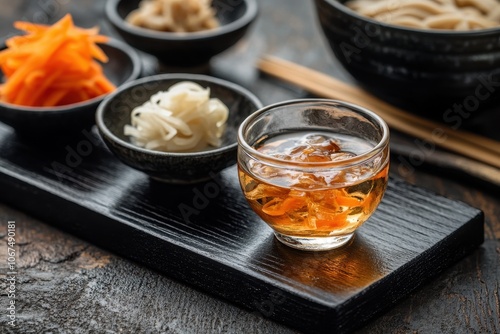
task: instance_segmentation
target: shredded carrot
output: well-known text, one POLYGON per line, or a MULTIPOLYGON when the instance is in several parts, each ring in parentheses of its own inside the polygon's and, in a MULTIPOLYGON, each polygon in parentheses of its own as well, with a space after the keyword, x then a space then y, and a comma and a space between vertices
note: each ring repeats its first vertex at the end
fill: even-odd
POLYGON ((18 21, 13 24, 18 29, 24 31, 25 35, 12 37, 6 41, 7 48, 0 52, 0 67, 6 80, 0 87, 0 100, 9 103, 27 106, 57 106, 79 102, 111 92, 117 87, 107 79, 99 62, 107 62, 108 58, 101 48, 96 44, 105 42, 109 39, 103 35, 98 35, 98 28, 83 29, 74 25, 71 15, 68 14, 51 26, 18 21))
POLYGON ((383 168, 380 172, 373 177, 374 180, 377 180, 379 178, 386 178, 388 174, 389 168, 383 168))
POLYGON ((330 230, 342 228, 346 226, 347 224, 347 216, 348 218, 347 212, 345 212, 329 219, 317 219, 316 222, 316 228, 319 229, 328 229, 330 230))
POLYGON ((283 200, 281 198, 277 197, 271 200, 263 205, 262 210, 262 211, 268 215, 273 216, 280 216, 285 214, 286 212, 282 207, 283 200))
POLYGON ((354 207, 362 205, 363 201, 357 198, 349 196, 350 195, 344 195, 339 191, 336 197, 335 198, 336 204, 339 206, 354 207))
POLYGON ((283 208, 286 212, 293 211, 300 209, 307 205, 307 203, 305 199, 297 197, 287 197, 283 202, 283 208))
POLYGON ((267 214, 271 216, 278 216, 295 211, 307 206, 307 200, 303 198, 295 197, 288 197, 283 200, 277 197, 263 205, 262 211, 267 214))

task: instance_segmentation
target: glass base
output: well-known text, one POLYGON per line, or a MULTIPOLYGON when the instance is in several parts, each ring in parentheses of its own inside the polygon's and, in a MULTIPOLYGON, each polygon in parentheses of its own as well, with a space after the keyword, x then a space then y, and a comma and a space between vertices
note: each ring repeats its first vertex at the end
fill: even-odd
POLYGON ((301 250, 314 251, 322 251, 334 249, 338 248, 344 245, 350 241, 354 234, 354 233, 349 234, 340 236, 324 237, 297 237, 284 235, 278 232, 274 232, 277 239, 284 244, 290 247, 301 250))

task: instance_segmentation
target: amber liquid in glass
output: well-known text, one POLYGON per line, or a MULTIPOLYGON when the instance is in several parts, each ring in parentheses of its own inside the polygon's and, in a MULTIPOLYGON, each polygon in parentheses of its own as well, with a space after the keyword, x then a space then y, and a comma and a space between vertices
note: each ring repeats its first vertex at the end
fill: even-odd
MULTIPOLYGON (((241 186, 245 197, 254 211, 276 231, 285 235, 308 237, 325 237, 352 234, 375 210, 382 198, 387 183, 389 164, 388 159, 375 170, 367 170, 368 166, 353 167, 345 170, 331 169, 326 172, 298 172, 265 165, 257 161, 253 161, 246 167, 239 166, 238 172, 241 186)), ((282 134, 258 141, 255 147, 258 151, 287 161, 306 162, 324 162, 344 160, 368 151, 375 145, 358 138, 345 135, 335 135, 328 133, 298 133, 282 134)))

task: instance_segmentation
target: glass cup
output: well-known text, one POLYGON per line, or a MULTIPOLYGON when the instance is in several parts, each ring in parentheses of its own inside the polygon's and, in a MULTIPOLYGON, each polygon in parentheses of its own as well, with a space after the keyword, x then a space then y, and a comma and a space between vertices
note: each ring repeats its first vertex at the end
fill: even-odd
POLYGON ((379 205, 387 186, 389 165, 389 130, 387 124, 378 115, 364 108, 340 101, 320 99, 303 99, 282 102, 265 107, 250 115, 240 126, 238 134, 238 174, 242 191, 250 206, 273 230, 278 240, 291 247, 304 250, 325 250, 337 248, 347 243, 352 237, 356 229, 366 221, 379 205))

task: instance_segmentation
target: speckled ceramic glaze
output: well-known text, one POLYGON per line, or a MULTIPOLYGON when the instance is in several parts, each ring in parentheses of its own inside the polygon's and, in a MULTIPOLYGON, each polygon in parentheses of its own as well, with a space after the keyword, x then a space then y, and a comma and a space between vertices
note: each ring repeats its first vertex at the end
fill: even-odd
POLYGON ((344 67, 359 83, 372 92, 394 103, 399 104, 419 113, 433 116, 447 122, 447 118, 457 117, 452 111, 454 104, 462 105, 464 118, 481 108, 500 104, 500 28, 463 32, 436 30, 420 30, 389 25, 361 16, 343 5, 346 1, 328 0, 314 0, 321 28, 336 57, 344 67))
POLYGON ((141 0, 108 0, 106 7, 106 14, 110 22, 121 36, 131 45, 147 53, 155 55, 163 64, 179 66, 191 66, 206 63, 210 58, 234 45, 245 33, 258 14, 257 0, 214 0, 212 5, 216 10, 217 16, 221 24, 219 28, 204 31, 181 34, 180 33, 162 32, 133 26, 125 22, 125 18, 132 10, 137 9, 141 0))
POLYGON ((237 140, 237 133, 240 123, 250 114, 262 107, 261 102, 251 93, 238 85, 219 79, 203 75, 185 74, 162 74, 137 80, 121 87, 116 93, 110 96, 100 105, 96 114, 96 122, 101 136, 106 144, 116 157, 126 164, 147 174, 153 178, 168 183, 193 183, 207 180, 220 171, 236 162, 237 140), (188 153, 160 152, 137 147, 130 142, 130 138, 123 134, 124 125, 130 124, 130 115, 133 108, 142 104, 148 100, 151 95, 159 91, 164 91, 177 82, 186 80, 193 81, 204 87, 210 87, 211 97, 219 98, 229 109, 229 116, 221 147, 208 149, 200 152, 188 153))
MULTIPOLYGON (((18 132, 25 135, 35 135, 40 139, 51 134, 69 133, 93 124, 97 107, 104 98, 104 96, 100 96, 83 102, 57 107, 26 107, 0 102, 0 121, 12 126, 18 132), (42 137, 38 136, 43 133, 42 137)), ((141 71, 141 62, 136 52, 130 47, 124 43, 115 40, 111 40, 106 44, 100 45, 110 60, 102 65, 107 78, 117 86, 127 82, 138 78, 141 71)))

